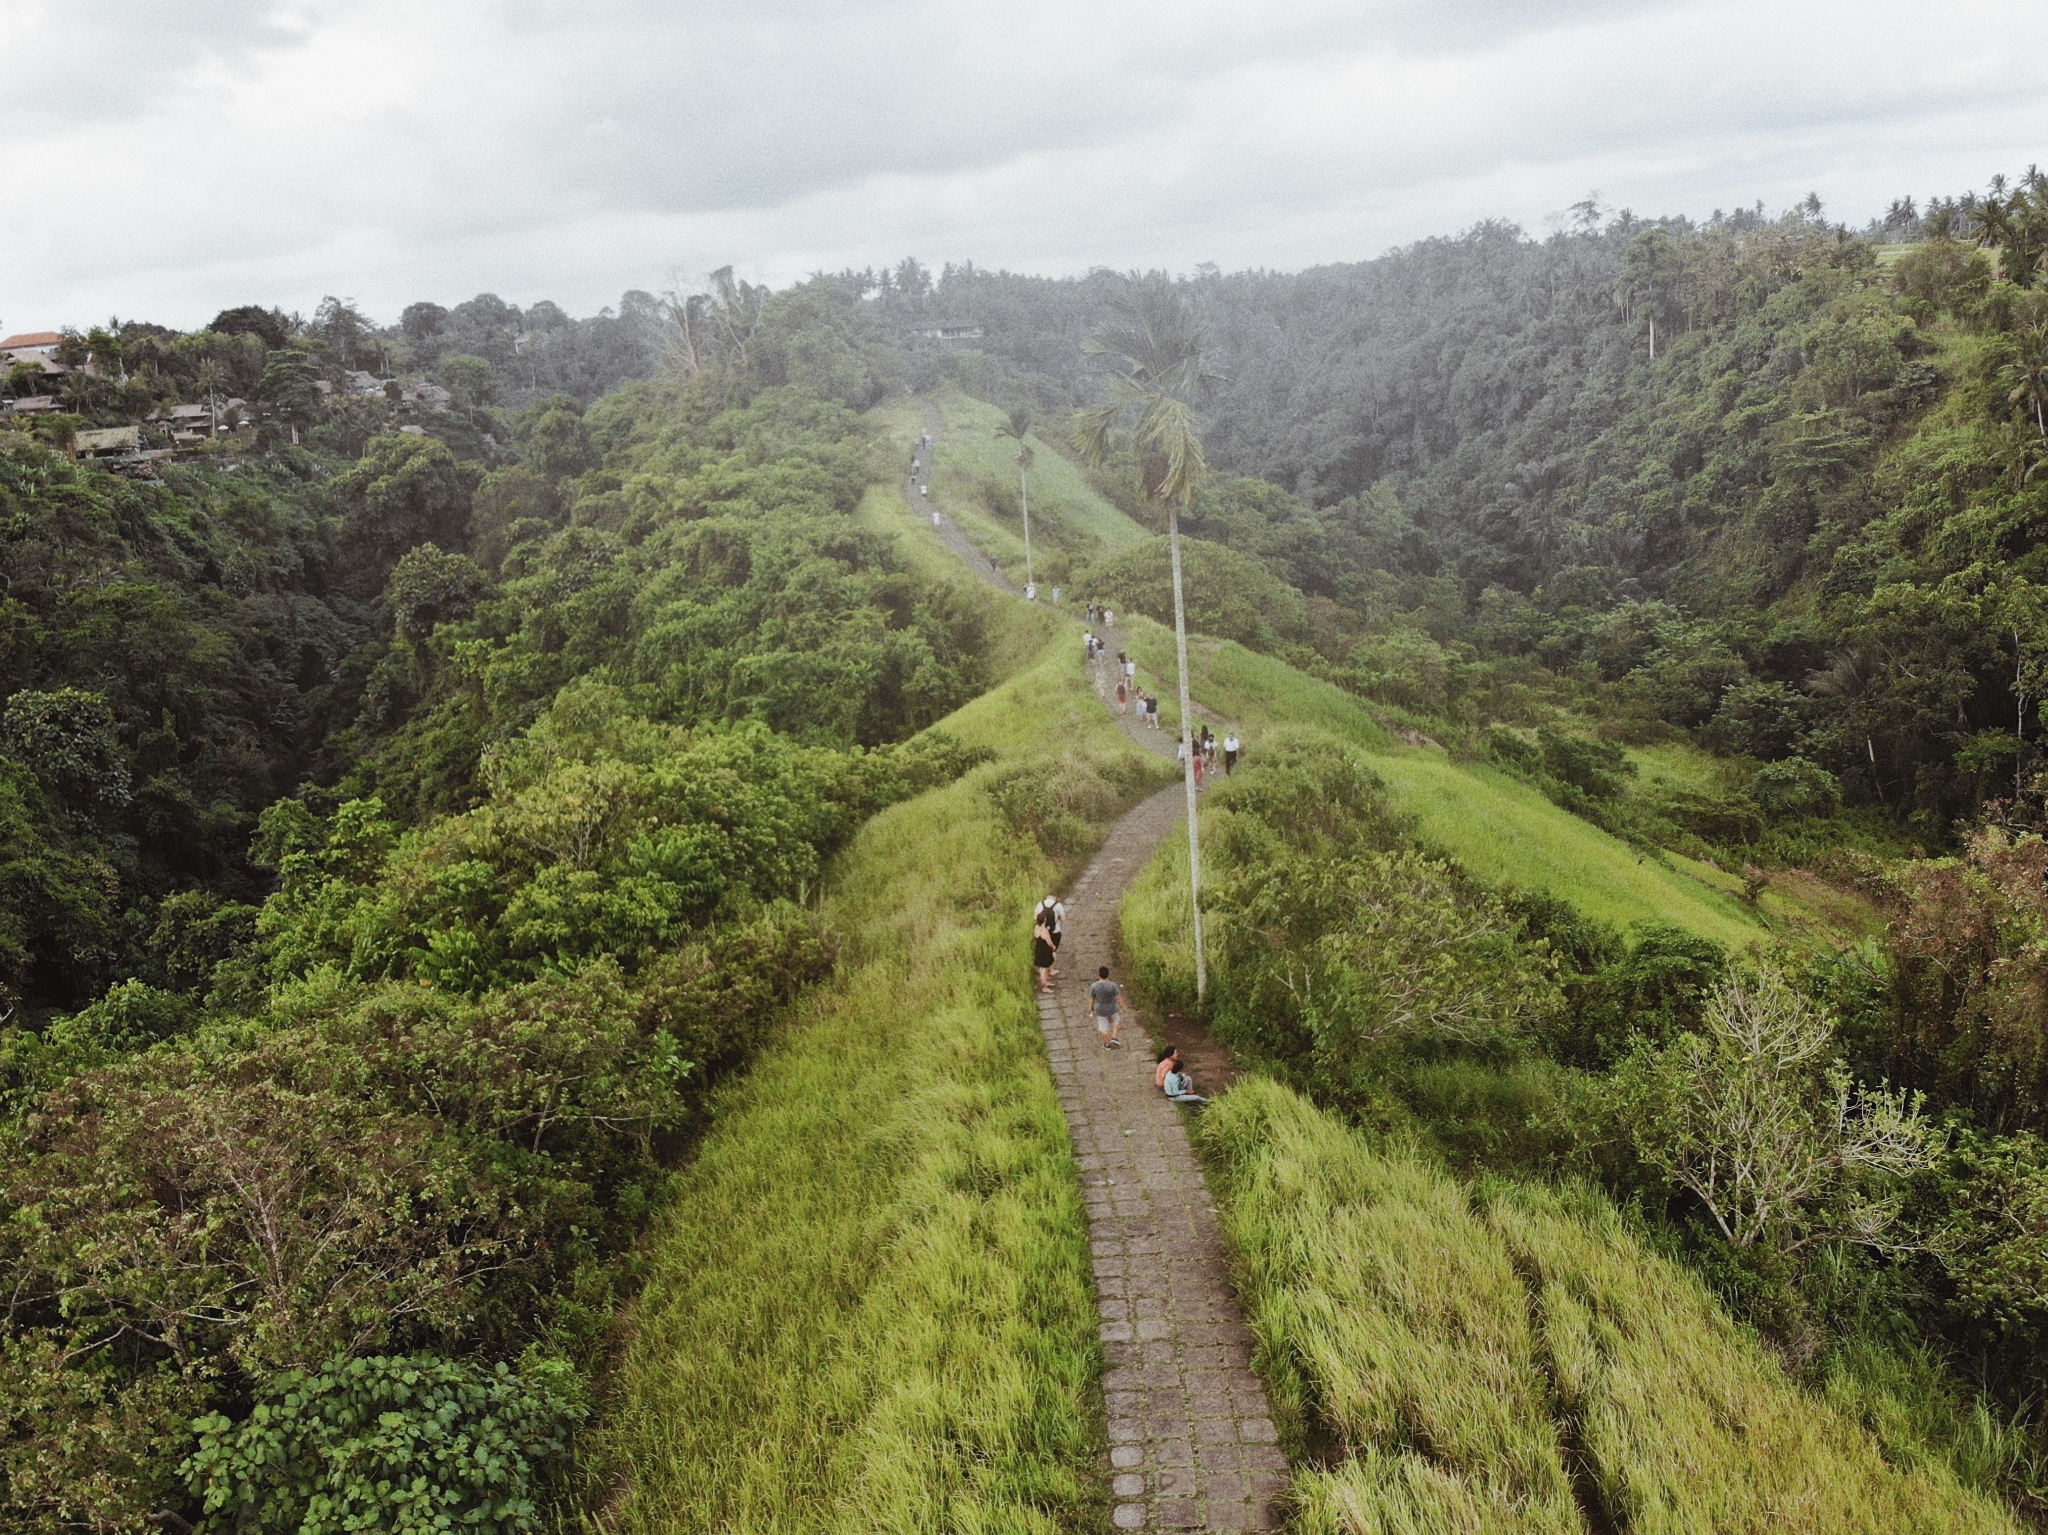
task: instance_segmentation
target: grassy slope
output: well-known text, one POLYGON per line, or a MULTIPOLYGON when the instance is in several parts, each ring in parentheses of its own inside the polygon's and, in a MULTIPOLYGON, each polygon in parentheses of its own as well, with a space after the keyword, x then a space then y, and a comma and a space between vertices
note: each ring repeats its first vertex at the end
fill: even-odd
POLYGON ((1642 1247, 1598 1193, 1497 1182, 1466 1186, 1411 1152, 1380 1146, 1271 1080, 1250 1077, 1208 1109, 1200 1130, 1225 1206, 1225 1229, 1238 1256, 1264 1371, 1296 1450, 1325 1452, 1296 1476, 1304 1532, 1577 1532, 1601 1525, 1639 1532, 1780 1531, 1811 1535, 2013 1531, 2013 1521, 1994 1499, 1962 1488, 1941 1464, 1891 1465, 1857 1422, 1802 1391, 1690 1274, 1642 1247))
MULTIPOLYGON (((1683 859, 1646 859, 1620 840, 1561 809, 1526 784, 1481 764, 1455 763, 1440 749, 1404 746, 1380 726, 1357 698, 1279 661, 1231 644, 1197 639, 1191 649, 1194 697, 1211 716, 1237 724, 1252 747, 1261 728, 1313 724, 1366 748, 1403 810, 1417 817, 1422 835, 1492 882, 1550 890, 1593 917, 1624 927, 1642 921, 1671 923, 1738 948, 1762 940, 1766 932, 1736 897, 1742 880, 1683 859)), ((999 411, 950 389, 938 401, 947 425, 933 481, 961 526, 1021 579, 1022 540, 1011 529, 975 512, 974 474, 1010 471, 1010 446, 992 435, 999 411)), ((1095 492, 1071 465, 1042 449, 1034 478, 1057 488, 1043 499, 1102 549, 1115 550, 1148 535, 1095 492)), ((1166 728, 1177 728, 1171 634, 1157 624, 1134 616, 1121 622, 1111 641, 1129 647, 1140 661, 1140 685, 1159 692, 1166 728)), ((1698 752, 1651 748, 1637 754, 1645 774, 1700 788, 1719 765, 1698 752)), ((906 454, 923 416, 907 399, 879 410, 906 454)), ((876 507, 898 507, 901 499, 876 491, 876 507)), ((949 558, 924 528, 934 559, 949 558)), ((900 509, 895 515, 915 530, 922 522, 900 509)))
MULTIPOLYGON (((999 518, 989 510, 982 487, 997 487, 1013 501, 1017 485, 1016 444, 995 434, 1003 413, 991 405, 948 388, 935 398, 946 427, 934 457, 933 492, 954 521, 1020 585, 1023 579, 1022 524, 1013 511, 999 518)), ((1047 443, 1033 436, 1035 456, 1029 484, 1035 558, 1046 562, 1040 584, 1047 584, 1067 560, 1083 560, 1125 548, 1151 535, 1094 491, 1079 470, 1047 443)))
MULTIPOLYGON (((1623 926, 1640 921, 1667 922, 1739 948, 1766 934, 1731 895, 1682 869, 1643 857, 1625 843, 1561 809, 1532 788, 1485 765, 1457 763, 1437 747, 1404 747, 1380 727, 1358 699, 1279 661, 1231 643, 1204 642, 1191 648, 1192 691, 1199 706, 1244 732, 1248 751, 1255 751, 1258 731, 1291 725, 1313 725, 1353 742, 1369 753, 1401 810, 1417 817, 1420 836, 1459 858, 1479 876, 1499 884, 1551 890, 1591 916, 1623 926)), ((1172 675, 1172 634, 1158 625, 1136 618, 1119 629, 1140 660, 1141 679, 1169 688, 1172 675)))
MULTIPOLYGON (((1043 1055, 1016 923, 1061 870, 1002 821, 984 786, 1004 761, 876 816, 836 864, 822 914, 848 944, 835 980, 810 996, 718 1105, 716 1122, 650 1242, 647 1287, 633 1311, 598 1456, 618 1489, 602 1522, 607 1531, 1054 1531, 1101 1522, 1099 1360, 1078 1177, 1043 1055)), ((1036 658, 940 727, 1014 762, 1047 753, 1136 760, 1083 685, 1061 627, 1050 615, 1007 601, 989 609, 996 656, 1036 658)), ((950 579, 957 565, 885 489, 860 508, 863 524, 893 531, 911 562, 950 579)))

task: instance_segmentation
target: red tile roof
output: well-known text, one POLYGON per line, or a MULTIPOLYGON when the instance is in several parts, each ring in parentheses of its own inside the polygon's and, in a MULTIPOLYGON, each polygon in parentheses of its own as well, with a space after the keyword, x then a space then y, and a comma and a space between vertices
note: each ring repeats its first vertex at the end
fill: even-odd
POLYGON ((53 346, 61 342, 64 338, 61 332, 20 333, 0 341, 0 351, 18 348, 53 346))

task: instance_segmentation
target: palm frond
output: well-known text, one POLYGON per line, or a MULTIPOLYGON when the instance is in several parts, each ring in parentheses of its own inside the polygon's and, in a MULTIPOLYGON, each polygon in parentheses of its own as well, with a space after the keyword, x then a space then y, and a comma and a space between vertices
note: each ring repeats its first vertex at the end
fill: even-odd
POLYGON ((1118 419, 1124 409, 1124 401, 1114 400, 1079 412, 1072 436, 1072 444, 1088 462, 1099 467, 1107 462, 1111 455, 1113 434, 1118 419))

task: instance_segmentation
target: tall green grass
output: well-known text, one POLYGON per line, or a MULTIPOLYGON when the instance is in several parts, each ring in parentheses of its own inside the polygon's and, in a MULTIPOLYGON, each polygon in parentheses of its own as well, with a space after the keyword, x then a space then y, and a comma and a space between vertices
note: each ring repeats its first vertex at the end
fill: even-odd
POLYGON ((1795 1384, 1686 1271, 1645 1249, 1597 1192, 1498 1182, 1465 1185, 1413 1151, 1378 1145, 1282 1086, 1253 1076, 1210 1106, 1200 1125, 1258 1342, 1258 1360, 1298 1456, 1320 1449, 1325 1463, 1296 1473, 1303 1533, 1628 1530, 1636 1535, 1750 1531, 1821 1535, 2015 1531, 2010 1515, 1932 1461, 1894 1467, 1860 1425, 1795 1384))
POLYGON ((1008 818, 990 789, 1058 753, 1060 792, 1103 818, 1159 771, 1122 741, 1080 684, 1078 665, 1060 643, 1039 664, 952 717, 944 728, 1010 757, 874 818, 839 863, 823 915, 848 942, 836 978, 808 1001, 717 1106, 716 1122, 654 1235, 598 1450, 615 1489, 594 1523, 618 1535, 705 1531, 1050 1531, 1089 1527, 1102 1519, 1097 1344, 1077 1169, 1041 1052, 1020 921, 1061 872, 1056 859, 1008 818))

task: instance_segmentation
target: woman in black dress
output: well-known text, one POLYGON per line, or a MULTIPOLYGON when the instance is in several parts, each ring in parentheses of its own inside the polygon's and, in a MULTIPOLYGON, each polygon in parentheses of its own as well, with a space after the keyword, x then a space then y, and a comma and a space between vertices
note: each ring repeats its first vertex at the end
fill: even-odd
POLYGON ((1041 910, 1035 921, 1033 935, 1033 963, 1038 975, 1038 988, 1041 993, 1048 993, 1052 991, 1051 971, 1054 963, 1055 953, 1049 926, 1050 917, 1041 910))

